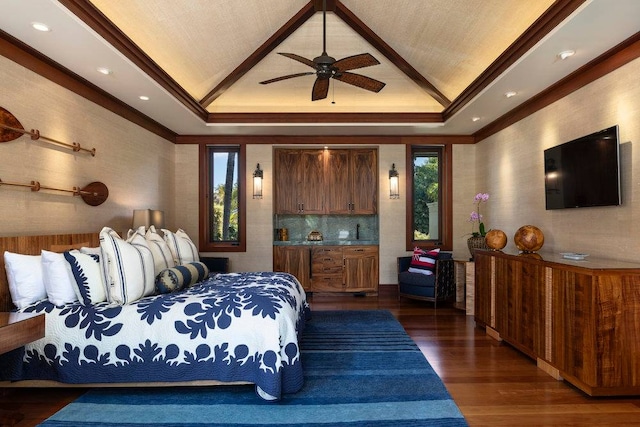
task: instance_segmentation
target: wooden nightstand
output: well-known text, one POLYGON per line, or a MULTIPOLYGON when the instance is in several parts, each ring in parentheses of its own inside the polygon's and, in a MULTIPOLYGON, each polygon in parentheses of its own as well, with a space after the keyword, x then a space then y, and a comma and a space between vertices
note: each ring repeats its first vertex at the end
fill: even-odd
MULTIPOLYGON (((23 346, 33 341, 35 341, 45 336, 45 318, 44 314, 40 314, 7 312, 0 312, 0 354, 5 353, 23 346)), ((23 420, 24 416, 20 411, 0 409, 0 425, 14 425, 23 420)))
POLYGON ((0 312, 0 354, 7 352, 44 337, 45 333, 45 318, 44 314, 18 313, 0 312))

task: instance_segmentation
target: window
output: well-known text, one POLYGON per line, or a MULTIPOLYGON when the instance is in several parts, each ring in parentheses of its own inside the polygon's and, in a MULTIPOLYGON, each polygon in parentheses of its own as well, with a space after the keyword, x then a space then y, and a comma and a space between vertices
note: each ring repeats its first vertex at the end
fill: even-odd
POLYGON ((243 146, 201 146, 200 209, 201 225, 200 251, 242 251, 246 250, 245 221, 245 180, 244 151, 243 146))
POLYGON ((407 174, 407 250, 412 250, 415 246, 424 247, 440 247, 448 250, 452 248, 451 225, 451 203, 450 180, 451 163, 448 146, 412 146, 407 152, 407 174))

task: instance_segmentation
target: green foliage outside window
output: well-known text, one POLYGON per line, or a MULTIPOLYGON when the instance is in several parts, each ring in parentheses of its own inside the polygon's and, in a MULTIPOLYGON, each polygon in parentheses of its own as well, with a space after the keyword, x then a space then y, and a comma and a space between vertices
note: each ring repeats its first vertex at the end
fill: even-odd
POLYGON ((414 153, 413 178, 413 220, 414 240, 436 240, 439 238, 438 233, 438 224, 429 224, 433 219, 438 217, 438 212, 429 212, 429 204, 436 203, 439 201, 439 174, 438 153, 414 153))

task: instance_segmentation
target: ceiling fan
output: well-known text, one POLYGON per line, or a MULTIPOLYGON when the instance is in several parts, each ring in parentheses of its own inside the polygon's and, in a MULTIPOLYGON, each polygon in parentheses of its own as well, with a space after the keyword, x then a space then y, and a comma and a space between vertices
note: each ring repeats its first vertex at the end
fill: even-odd
POLYGON ((312 101, 323 99, 327 97, 329 88, 329 79, 332 78, 357 87, 377 93, 385 86, 385 83, 379 81, 362 75, 349 72, 349 70, 357 69, 380 64, 371 54, 365 53, 351 56, 338 60, 328 55, 326 51, 326 0, 323 0, 323 51, 321 55, 313 59, 313 61, 296 54, 279 52, 279 54, 299 62, 315 69, 313 72, 306 72, 287 75, 263 81, 259 84, 268 84, 292 78, 315 74, 317 77, 312 90, 312 101))

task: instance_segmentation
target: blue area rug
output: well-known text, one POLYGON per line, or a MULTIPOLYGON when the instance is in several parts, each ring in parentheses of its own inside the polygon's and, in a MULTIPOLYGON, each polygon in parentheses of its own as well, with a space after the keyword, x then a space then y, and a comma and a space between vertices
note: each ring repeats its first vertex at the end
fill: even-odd
POLYGON ((284 396, 280 402, 266 402, 257 397, 252 386, 235 386, 179 388, 96 389, 88 392, 41 424, 45 426, 271 426, 368 426, 467 426, 466 421, 439 378, 414 342, 390 312, 372 311, 314 311, 301 340, 303 366, 305 371, 305 385, 299 393, 284 396))

